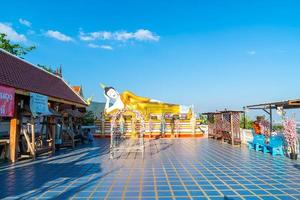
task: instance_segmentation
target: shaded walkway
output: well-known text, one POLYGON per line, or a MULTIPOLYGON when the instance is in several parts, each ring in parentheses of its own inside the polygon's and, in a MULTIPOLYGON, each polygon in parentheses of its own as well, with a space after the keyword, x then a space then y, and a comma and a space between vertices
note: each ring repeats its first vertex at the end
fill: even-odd
POLYGON ((147 141, 144 161, 139 153, 124 153, 120 155, 119 159, 109 160, 109 139, 96 140, 95 144, 82 146, 73 151, 64 150, 54 157, 40 158, 32 162, 27 161, 13 166, 5 165, 0 166, 0 198, 17 199, 114 199, 207 199, 300 199, 300 161, 296 162, 284 157, 274 157, 243 148, 235 148, 225 144, 221 144, 214 140, 200 139, 164 139, 147 141))

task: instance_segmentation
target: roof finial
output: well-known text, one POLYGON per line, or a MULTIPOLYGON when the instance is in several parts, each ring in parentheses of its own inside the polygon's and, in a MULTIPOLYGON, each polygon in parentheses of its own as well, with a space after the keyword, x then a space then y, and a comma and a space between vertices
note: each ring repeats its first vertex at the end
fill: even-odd
POLYGON ((102 83, 100 83, 100 87, 103 89, 107 88, 105 87, 107 86, 102 83))

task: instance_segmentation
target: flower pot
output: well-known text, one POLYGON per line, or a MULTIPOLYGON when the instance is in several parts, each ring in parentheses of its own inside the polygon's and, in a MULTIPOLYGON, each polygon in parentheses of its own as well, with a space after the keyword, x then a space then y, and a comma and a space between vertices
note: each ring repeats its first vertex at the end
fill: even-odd
POLYGON ((297 154, 295 153, 290 153, 290 158, 293 160, 297 160, 297 154))

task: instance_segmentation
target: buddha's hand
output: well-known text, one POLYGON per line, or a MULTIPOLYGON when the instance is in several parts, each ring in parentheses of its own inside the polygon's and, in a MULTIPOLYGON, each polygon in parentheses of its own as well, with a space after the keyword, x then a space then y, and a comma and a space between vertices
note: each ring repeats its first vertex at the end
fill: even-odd
POLYGON ((107 115, 107 110, 109 109, 110 105, 109 106, 110 100, 110 99, 104 92, 104 96, 106 99, 105 107, 104 111, 107 115))
POLYGON ((107 98, 105 99, 109 101, 110 99, 104 92, 104 97, 107 98))

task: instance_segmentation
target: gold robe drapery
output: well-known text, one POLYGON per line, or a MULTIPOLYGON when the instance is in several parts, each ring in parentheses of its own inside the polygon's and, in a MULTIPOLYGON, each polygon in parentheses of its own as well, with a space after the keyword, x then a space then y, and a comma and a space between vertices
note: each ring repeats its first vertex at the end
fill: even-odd
POLYGON ((140 111, 144 116, 148 116, 150 114, 161 114, 165 113, 172 114, 179 114, 180 112, 180 105, 164 103, 162 102, 151 102, 151 99, 138 96, 129 91, 125 91, 119 95, 125 107, 131 109, 140 111))

